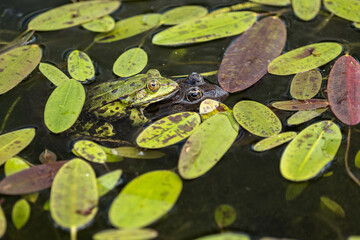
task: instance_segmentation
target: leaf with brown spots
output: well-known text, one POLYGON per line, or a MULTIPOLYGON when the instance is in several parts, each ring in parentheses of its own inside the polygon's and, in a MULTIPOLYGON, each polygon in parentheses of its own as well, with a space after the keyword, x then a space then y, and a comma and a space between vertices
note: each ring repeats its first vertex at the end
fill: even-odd
POLYGON ((71 52, 68 58, 68 71, 72 78, 79 81, 85 81, 93 79, 95 76, 95 71, 94 67, 90 58, 86 53, 81 51, 76 50, 72 52, 71 52))
POLYGON ((103 150, 101 146, 91 141, 87 140, 80 140, 75 143, 73 148, 73 152, 77 155, 89 161, 97 163, 105 163, 107 159, 107 156, 105 151, 103 150))
POLYGON ((86 23, 82 24, 82 28, 83 27, 88 30, 94 32, 107 32, 112 30, 115 26, 115 21, 111 16, 107 15, 102 17, 101 17, 86 23))
POLYGON ((270 105, 273 107, 281 110, 292 111, 298 111, 311 110, 320 108, 324 108, 328 106, 328 101, 324 99, 310 99, 308 100, 296 100, 280 101, 274 102, 270 105))
POLYGON ((175 25, 180 24, 184 22, 196 19, 198 19, 207 15, 208 11, 205 7, 194 5, 188 5, 186 6, 182 6, 171 9, 172 10, 167 11, 161 15, 161 23, 165 25, 175 25))
POLYGON ((146 228, 142 229, 109 229, 98 232, 94 235, 93 236, 93 240, 119 240, 123 239, 130 240, 147 240, 155 238, 158 236, 158 233, 154 230, 146 228))
POLYGON ((316 95, 320 89, 322 81, 322 76, 321 74, 318 70, 314 69, 312 70, 296 74, 295 76, 292 80, 290 88, 290 93, 293 98, 300 100, 305 100, 310 99, 316 95))
POLYGON ((324 0, 324 5, 328 11, 329 10, 332 13, 342 18, 346 19, 350 21, 360 22, 360 4, 358 0, 324 0))
POLYGON ((221 112, 225 112, 227 111, 232 112, 226 105, 218 101, 210 99, 206 99, 200 103, 199 112, 203 120, 203 121, 211 117, 212 116, 217 114, 221 112))
POLYGON ((106 152, 109 155, 114 156, 118 156, 127 158, 142 159, 157 159, 165 156, 165 153, 162 152, 157 150, 152 150, 135 147, 127 146, 121 146, 123 147, 112 148, 108 148, 102 147, 106 152))
POLYGON ((129 77, 141 72, 146 66, 148 62, 148 56, 147 54, 143 49, 139 48, 133 48, 124 52, 118 57, 113 66, 113 73, 121 77, 129 77))

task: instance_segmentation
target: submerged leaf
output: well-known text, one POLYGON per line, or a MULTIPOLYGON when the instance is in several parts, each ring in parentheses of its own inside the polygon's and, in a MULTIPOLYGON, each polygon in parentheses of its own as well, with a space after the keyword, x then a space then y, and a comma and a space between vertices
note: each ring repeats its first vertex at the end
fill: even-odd
POLYGON ((300 100, 305 100, 310 99, 316 95, 320 89, 322 81, 322 77, 321 72, 315 69, 312 69, 312 70, 296 74, 294 78, 292 80, 290 88, 290 93, 293 98, 300 100))
POLYGON ((99 197, 103 196, 115 187, 121 176, 122 172, 123 171, 119 169, 105 174, 97 178, 97 183, 98 193, 99 197))
POLYGON ((355 158, 355 166, 358 168, 360 168, 360 151, 358 151, 355 158))
POLYGON ((107 15, 93 20, 89 22, 82 24, 82 28, 83 27, 88 30, 94 32, 107 32, 112 30, 115 26, 115 22, 113 18, 111 16, 107 15))
POLYGON ((72 78, 79 81, 84 81, 92 79, 95 77, 95 72, 94 67, 91 60, 88 55, 84 52, 76 50, 73 50, 68 57, 68 71, 72 78))
POLYGON ((289 184, 286 191, 286 201, 290 201, 296 199, 304 190, 307 186, 308 186, 309 182, 293 182, 289 184))
POLYGON ((214 217, 217 224, 220 229, 231 225, 236 219, 236 210, 232 206, 227 204, 223 204, 223 205, 218 206, 215 211, 214 217))
POLYGON ((321 203, 321 208, 325 210, 329 210, 333 213, 339 217, 344 218, 345 218, 345 212, 343 208, 336 202, 325 196, 323 196, 319 199, 321 200, 320 205, 321 203))
POLYGON ((107 157, 105 152, 100 145, 88 140, 80 140, 75 143, 73 148, 73 152, 77 155, 89 161, 99 163, 105 163, 107 159, 107 157))
POLYGON ((307 110, 311 110, 315 109, 324 108, 328 106, 328 101, 324 99, 311 99, 307 100, 296 100, 280 101, 274 102, 270 105, 275 108, 282 110, 291 111, 296 111, 303 110, 301 111, 307 110))
POLYGON ((360 5, 358 0, 324 0, 324 4, 327 9, 332 13, 338 16, 347 20, 358 22, 360 21, 360 5))
POLYGON ((197 240, 251 240, 249 236, 245 234, 239 233, 229 232, 225 232, 223 233, 215 234, 202 237, 194 239, 197 240))
POLYGON ((210 99, 206 99, 200 103, 199 112, 200 114, 202 119, 205 120, 211 117, 212 116, 217 114, 221 112, 231 111, 226 105, 218 101, 210 99))
POLYGON ((63 83, 70 80, 61 70, 54 66, 50 64, 46 63, 40 63, 39 68, 40 72, 50 81, 55 85, 58 86, 63 83))
POLYGON ((31 209, 29 203, 24 199, 20 199, 15 203, 13 208, 12 211, 12 220, 14 225, 18 230, 22 228, 27 222, 30 216, 30 213, 31 209))
POLYGON ((321 0, 292 0, 292 5, 295 15, 301 19, 301 20, 308 21, 316 17, 316 16, 320 10, 321 4, 321 0))
POLYGON ((5 215, 2 207, 1 206, 0 204, 0 237, 1 239, 4 235, 6 231, 7 227, 7 223, 5 215))
POLYGON ((175 25, 180 24, 184 22, 200 18, 204 16, 208 13, 207 9, 201 6, 189 5, 185 6, 183 6, 172 9, 166 12, 161 15, 161 23, 165 25, 175 25))
POLYGON ((297 133, 295 132, 285 132, 277 134, 276 134, 262 140, 256 143, 253 148, 254 150, 259 152, 268 150, 274 148, 283 144, 291 140, 297 136, 297 133))
POLYGON ((319 116, 329 108, 317 108, 319 109, 309 110, 299 111, 294 114, 287 120, 287 124, 290 125, 296 125, 301 124, 310 120, 318 116, 319 116))
POLYGON ((113 66, 113 73, 121 77, 129 77, 134 75, 142 71, 146 66, 148 61, 148 57, 146 52, 143 49, 139 48, 133 48, 126 51, 119 56, 115 62, 113 66))
POLYGON ((110 229, 108 230, 104 230, 95 234, 93 237, 93 240, 124 240, 122 239, 131 240, 146 240, 155 238, 159 235, 158 234, 155 230, 149 229, 110 229))
POLYGON ((291 3, 290 0, 251 0, 249 1, 253 2, 266 5, 277 6, 286 6, 290 4, 291 3))
POLYGON ((151 150, 135 147, 125 146, 123 147, 119 147, 110 149, 112 155, 119 156, 127 158, 142 159, 155 159, 160 158, 165 156, 165 154, 163 152, 155 150, 151 150))

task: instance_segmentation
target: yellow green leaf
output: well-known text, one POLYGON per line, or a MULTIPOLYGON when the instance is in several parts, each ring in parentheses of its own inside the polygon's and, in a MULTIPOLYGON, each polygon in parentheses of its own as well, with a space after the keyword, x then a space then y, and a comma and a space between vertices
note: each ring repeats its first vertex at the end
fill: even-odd
POLYGON ((200 103, 199 112, 203 120, 205 120, 214 115, 221 112, 231 111, 226 105, 222 103, 215 100, 210 99, 206 99, 200 103))
POLYGON ((118 169, 119 170, 112 171, 101 176, 97 178, 97 183, 98 193, 99 197, 103 196, 115 187, 121 176, 122 172, 122 170, 118 169))
POLYGON ((115 199, 112 204, 109 211, 109 218, 112 225, 119 228, 140 228, 148 225, 156 221, 168 212, 174 205, 178 198, 182 188, 182 181, 175 173, 165 170, 159 170, 146 173, 136 178, 126 185, 120 193, 115 199))
POLYGON ((286 6, 290 4, 291 3, 290 0, 251 0, 249 1, 254 2, 260 4, 274 6, 286 6))
POLYGON ((75 50, 70 53, 70 54, 68 58, 68 71, 72 78, 79 81, 84 81, 93 79, 95 76, 95 70, 91 60, 88 55, 84 52, 76 50, 75 50))
POLYGON ((280 101, 274 102, 270 105, 275 108, 282 110, 291 111, 299 111, 312 110, 322 108, 326 108, 329 104, 327 100, 325 99, 309 99, 307 100, 294 100, 280 101))
POLYGON ((292 140, 283 153, 280 164, 280 170, 283 177, 292 181, 305 181, 315 177, 322 172, 322 171, 334 157, 340 145, 342 136, 339 127, 334 123, 330 121, 322 121, 309 126, 300 132, 296 138, 292 140))
POLYGON ((254 150, 259 152, 268 150, 274 148, 283 144, 291 140, 297 136, 297 133, 295 132, 285 132, 277 134, 276 134, 262 140, 256 143, 253 148, 254 150))
POLYGON ((67 4, 50 10, 43 13, 37 16, 30 21, 28 25, 28 30, 45 31, 49 31, 62 29, 71 27, 79 25, 93 20, 106 15, 116 10, 120 5, 120 1, 86 1, 84 2, 80 2, 67 4))
POLYGON ((350 236, 346 239, 349 240, 360 240, 360 236, 350 236))
POLYGON ((152 40, 153 44, 160 45, 169 45, 173 46, 207 41, 239 34, 245 31, 253 25, 257 18, 257 14, 249 11, 242 11, 240 12, 230 12, 208 16, 202 18, 189 21, 169 28, 155 35, 152 40))
POLYGON ((360 21, 360 5, 358 0, 324 0, 324 4, 327 9, 332 13, 338 16, 347 20, 358 22, 360 21))
POLYGON ((294 114, 287 120, 287 124, 290 125, 297 125, 308 121, 318 116, 319 116, 329 108, 317 108, 319 109, 307 110, 303 111, 299 111, 294 114))
POLYGON ((107 229, 109 230, 104 230, 95 234, 93 237, 93 240, 142 240, 146 240, 155 238, 159 235, 158 234, 155 230, 149 229, 107 229))
POLYGON ((107 159, 106 153, 105 152, 100 145, 88 140, 79 140, 74 144, 73 148, 73 152, 77 155, 89 161, 99 163, 105 163, 107 159))
POLYGON ((223 233, 215 234, 202 237, 194 239, 197 240, 251 240, 249 236, 245 234, 241 233, 229 232, 225 232, 223 233))
POLYGON ((31 209, 29 203, 24 199, 19 199, 14 205, 12 211, 12 220, 14 225, 18 230, 22 228, 27 222, 30 216, 30 213, 31 209))
POLYGON ((145 149, 136 147, 125 146, 123 147, 119 147, 110 149, 111 154, 117 156, 126 157, 124 158, 144 159, 155 159, 160 158, 165 156, 165 154, 164 153, 160 151, 154 150, 145 149))
POLYGON ((88 30, 94 32, 107 32, 112 30, 115 26, 115 22, 113 18, 111 16, 107 15, 93 20, 89 22, 82 24, 82 28, 83 27, 88 30))
POLYGON ((13 174, 29 168, 29 165, 21 158, 16 156, 6 161, 6 162, 4 166, 5 174, 5 176, 9 176, 13 174))
POLYGON ((201 6, 191 5, 186 5, 188 6, 183 6, 172 9, 166 12, 161 15, 161 23, 165 25, 175 25, 188 21, 200 18, 204 16, 208 13, 207 9, 201 6))
POLYGON ((307 21, 308 21, 316 17, 316 16, 320 10, 321 4, 321 0, 292 0, 292 5, 295 15, 302 20, 307 21))
POLYGON ((298 73, 314 69, 325 64, 329 62, 338 56, 342 51, 342 45, 337 43, 329 42, 318 43, 309 45, 295 49, 280 56, 273 60, 268 66, 268 72, 272 74, 279 75, 289 75, 298 73))
POLYGON ((289 184, 286 191, 286 201, 290 201, 296 199, 304 190, 307 186, 308 186, 309 182, 293 182, 289 184))
POLYGON ((40 63, 39 68, 40 72, 50 81, 55 85, 58 86, 63 83, 69 80, 69 79, 61 70, 54 66, 50 64, 46 63, 40 63))
POLYGON ((329 210, 337 216, 343 218, 345 218, 345 212, 343 208, 336 202, 325 196, 322 196, 320 199, 321 208, 324 210, 329 210))
POLYGON ((223 204, 223 205, 218 206, 215 211, 214 217, 217 224, 220 229, 231 225, 236 219, 236 211, 232 206, 227 204, 223 204))
POLYGON ((85 92, 84 88, 81 83, 80 83, 72 79, 62 84, 53 91, 48 100, 45 107, 44 118, 45 124, 49 130, 55 133, 59 133, 64 131, 70 128, 74 124, 78 117, 81 111, 84 104, 85 98, 85 92))
POLYGON ((280 132, 282 128, 281 122, 279 119, 269 108, 262 104, 254 101, 249 101, 241 101, 236 104, 233 109, 233 113, 235 118, 240 125, 252 134, 263 137, 267 137, 271 136, 280 132))
POLYGON ((0 94, 5 93, 13 88, 32 72, 40 62, 42 55, 42 51, 38 45, 29 45, 25 46, 12 49, 0 55, 0 94))
POLYGON ((3 210, 0 204, 0 238, 2 238, 6 231, 7 227, 7 223, 5 215, 3 210))
POLYGON ((322 76, 320 72, 316 69, 312 69, 312 70, 304 72, 298 73, 295 76, 292 80, 290 87, 290 93, 292 97, 299 100, 303 100, 310 99, 316 95, 320 89, 322 81, 322 76))
POLYGON ((133 48, 126 51, 119 56, 115 62, 113 66, 113 73, 121 77, 129 77, 134 75, 142 71, 146 66, 148 61, 148 57, 146 52, 143 49, 139 48, 133 48))
POLYGON ((48 211, 50 211, 50 200, 48 200, 44 203, 43 208, 43 210, 48 211))
POLYGON ((140 147, 153 149, 160 148, 174 144, 186 138, 191 135, 201 122, 200 116, 196 113, 192 112, 182 112, 180 113, 176 113, 165 117, 153 123, 139 134, 136 140, 137 143, 140 147))
POLYGON ((360 22, 354 22, 354 27, 358 29, 360 29, 360 22))
POLYGON ((355 158, 355 166, 358 168, 360 168, 360 151, 358 151, 355 158))

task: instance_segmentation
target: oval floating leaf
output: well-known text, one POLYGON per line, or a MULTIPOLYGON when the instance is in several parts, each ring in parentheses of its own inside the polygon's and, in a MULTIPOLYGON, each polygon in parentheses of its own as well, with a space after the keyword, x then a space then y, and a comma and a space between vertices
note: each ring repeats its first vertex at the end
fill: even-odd
POLYGON ((268 150, 274 148, 283 144, 291 140, 297 136, 297 133, 295 132, 285 132, 277 134, 271 136, 256 143, 253 148, 254 150, 259 152, 268 150))
POLYGON ((296 199, 305 189, 308 186, 309 182, 293 182, 289 184, 286 191, 286 201, 290 201, 296 199))
POLYGON ((281 54, 281 53, 286 41, 286 28, 283 22, 277 17, 268 17, 259 21, 251 28, 239 37, 230 45, 226 51, 220 66, 218 76, 220 86, 225 90, 229 92, 235 92, 243 90, 251 86, 261 79, 267 72, 268 63, 277 57, 281 54))
POLYGON ((70 128, 74 124, 78 117, 81 111, 84 104, 85 98, 85 92, 84 88, 81 83, 80 83, 72 79, 62 84, 53 91, 48 100, 45 107, 44 118, 45 124, 49 130, 55 133, 59 133, 64 131, 70 128))
POLYGON ((123 171, 119 169, 105 174, 97 178, 97 183, 98 193, 99 197, 103 196, 115 187, 121 176, 122 172, 123 171))
POLYGON ((283 153, 280 164, 280 168, 282 176, 285 178, 292 181, 306 181, 318 175, 323 169, 334 157, 340 145, 342 136, 339 127, 331 121, 323 121, 311 125, 302 130, 296 138, 292 140, 283 153))
POLYGON ((39 69, 44 76, 55 85, 58 86, 63 83, 67 81, 69 81, 69 79, 61 70, 54 66, 50 64, 46 63, 41 63, 40 62, 39 69))
POLYGON ((329 108, 318 108, 320 109, 309 110, 299 111, 294 114, 287 120, 287 124, 290 125, 297 125, 308 121, 318 116, 319 116, 329 108))
POLYGON ((97 186, 95 174, 91 166, 81 159, 73 159, 66 163, 59 171, 56 175, 51 189, 50 202, 50 211, 52 217, 57 224, 64 228, 76 229, 85 225, 91 221, 96 214, 97 210, 98 198, 97 186))
POLYGON ((324 0, 324 4, 327 9, 332 13, 338 16, 347 20, 358 22, 360 21, 360 5, 358 1, 359 0, 324 0))
POLYGON ((105 230, 97 233, 93 236, 93 240, 120 240, 124 239, 129 240, 145 240, 152 239, 158 236, 158 234, 155 230, 149 229, 108 229, 110 230, 105 230))
POLYGON ((251 27, 256 20, 257 14, 253 12, 245 11, 240 12, 235 12, 219 14, 205 17, 186 22, 167 29, 155 35, 152 40, 153 44, 160 45, 170 45, 174 46, 179 45, 194 43, 208 41, 216 39, 239 34, 251 27))
POLYGON ((100 145, 88 140, 79 140, 81 141, 77 141, 74 145, 73 150, 76 154, 77 155, 89 161, 99 163, 105 163, 107 159, 106 153, 105 152, 100 145))
POLYGON ((262 104, 257 102, 251 101, 240 101, 234 106, 233 111, 234 116, 238 123, 244 128, 251 133, 258 136, 264 137, 268 137, 278 133, 281 131, 282 127, 281 121, 279 119, 269 108, 262 104))
POLYGON ((290 4, 291 3, 290 0, 251 0, 249 1, 253 2, 266 5, 277 6, 286 6, 290 4))
POLYGON ((80 2, 67 4, 45 12, 37 16, 30 21, 28 25, 28 30, 45 31, 49 31, 62 29, 71 27, 82 24, 106 15, 112 12, 117 9, 120 5, 120 1, 86 1, 80 2))
POLYGON ((343 208, 336 202, 325 196, 323 196, 320 198, 321 204, 321 208, 325 210, 329 210, 333 213, 339 217, 344 218, 345 218, 345 212, 343 208))
POLYGON ((144 15, 139 15, 135 16, 116 22, 115 26, 113 30, 107 33, 99 34, 95 37, 95 41, 99 43, 106 43, 120 40, 131 37, 144 32, 158 25, 159 24, 161 15, 159 14, 146 14, 144 15))
POLYGON ((27 222, 30 216, 30 213, 31 209, 29 203, 24 199, 20 199, 15 203, 13 208, 12 211, 12 220, 14 225, 18 230, 22 228, 27 222))
POLYGON ((140 228, 150 224, 157 220, 169 211, 173 206, 177 200, 182 188, 182 181, 176 174, 170 171, 163 170, 161 171, 154 171, 143 174, 128 183, 115 199, 112 204, 109 211, 109 218, 112 225, 119 228, 140 228))
POLYGON ((308 21, 316 17, 316 16, 320 10, 321 4, 321 0, 292 0, 292 5, 295 15, 299 18, 304 21, 308 21))
POLYGON ((6 161, 4 168, 5 172, 5 176, 9 176, 16 173, 29 168, 31 167, 21 158, 19 157, 14 157, 6 161))
POLYGON ((115 26, 115 21, 111 16, 107 15, 96 19, 95 19, 89 22, 82 24, 82 28, 83 27, 88 30, 94 32, 107 32, 112 30, 115 26))
POLYGON ((138 136, 136 140, 137 143, 140 147, 153 149, 160 148, 174 144, 190 136, 201 122, 200 116, 196 113, 192 112, 182 112, 180 113, 176 113, 163 118, 155 122, 141 132, 138 136))
POLYGON ((9 159, 11 158, 20 152, 31 143, 35 135, 35 129, 33 128, 27 128, 23 129, 14 131, 4 134, 0 135, 0 165, 1 165, 9 159))
POLYGON ((205 120, 214 115, 221 112, 232 111, 224 104, 222 104, 222 103, 215 100, 210 99, 206 99, 200 103, 199 112, 203 120, 205 120))
POLYGON ((179 173, 183 178, 188 179, 196 178, 204 174, 208 171, 218 162, 231 146, 238 134, 239 126, 233 118, 231 114, 220 113, 207 120, 196 129, 186 142, 181 151, 178 164, 179 173))
POLYGON ((236 219, 236 211, 232 206, 227 204, 223 204, 223 205, 218 206, 215 211, 214 217, 217 224, 220 229, 231 225, 236 219))
POLYGON ((355 166, 358 168, 360 168, 360 151, 358 151, 355 158, 355 166))
POLYGON ((5 93, 13 88, 32 72, 40 62, 42 55, 42 51, 38 45, 29 45, 25 46, 12 49, 0 55, 0 94, 5 93))
POLYGON ((328 101, 324 99, 311 99, 307 100, 294 100, 282 101, 274 102, 270 105, 275 108, 282 110, 291 111, 296 111, 303 110, 301 111, 307 110, 311 110, 320 108, 324 108, 328 106, 328 101))
POLYGON ((334 65, 331 71, 329 76, 327 90, 330 107, 334 114, 339 120, 348 125, 357 125, 360 121, 360 64, 352 56, 346 55, 339 58, 334 65))
POLYGON ((358 29, 360 29, 360 22, 354 22, 354 27, 358 29))
POLYGON ((92 79, 95 77, 95 72, 94 67, 91 60, 88 55, 84 52, 76 50, 75 50, 70 53, 70 54, 68 58, 68 71, 72 78, 79 81, 84 81, 92 79))
POLYGON ((189 5, 185 6, 183 6, 172 9, 166 12, 161 15, 161 23, 165 25, 175 25, 188 21, 200 18, 204 16, 208 13, 207 9, 201 6, 189 5))
POLYGON ((300 73, 297 73, 293 79, 292 80, 290 87, 290 93, 293 98, 300 100, 305 100, 310 99, 316 95, 320 89, 322 81, 322 77, 321 73, 317 70, 316 69, 312 69, 312 70, 300 73))
POLYGON ((227 232, 223 232, 225 233, 222 233, 211 235, 206 236, 194 239, 197 240, 251 240, 249 236, 245 234, 239 233, 227 232))
POLYGON ((121 77, 127 77, 132 76, 142 71, 146 66, 148 61, 148 57, 146 52, 142 49, 140 48, 134 48, 126 51, 119 56, 115 62, 113 66, 113 73, 121 77))
POLYGON ((7 223, 5 215, 3 210, 0 204, 0 237, 1 239, 4 235, 6 231, 7 227, 7 223))
POLYGON ((165 154, 163 152, 155 150, 150 150, 136 147, 132 147, 128 146, 129 147, 123 146, 125 147, 119 147, 110 149, 112 155, 119 156, 127 158, 142 159, 155 159, 160 158, 165 156, 165 154))
POLYGON ((272 74, 279 75, 289 75, 298 73, 314 69, 325 64, 329 62, 335 58, 341 53, 342 49, 342 45, 337 43, 329 42, 318 43, 309 45, 295 49, 280 56, 275 59, 269 64, 268 68, 268 72, 272 74))

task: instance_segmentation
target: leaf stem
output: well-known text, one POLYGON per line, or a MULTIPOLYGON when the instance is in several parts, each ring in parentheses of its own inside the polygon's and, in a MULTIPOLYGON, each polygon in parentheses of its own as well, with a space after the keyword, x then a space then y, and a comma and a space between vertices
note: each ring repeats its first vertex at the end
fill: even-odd
POLYGON ((77 238, 77 231, 76 226, 72 226, 70 229, 71 240, 76 240, 77 238))
POLYGON ((21 96, 18 96, 14 102, 12 104, 9 109, 9 110, 4 118, 4 119, 1 125, 0 129, 0 133, 3 132, 4 129, 9 117, 11 114, 15 106, 19 101, 21 98, 21 96))
POLYGON ((83 51, 85 52, 89 50, 95 43, 95 40, 93 40, 83 51))
POLYGON ((350 144, 351 128, 349 125, 349 129, 347 139, 347 143, 345 155, 345 167, 348 174, 355 183, 359 186, 360 186, 360 182, 358 178, 351 172, 348 162, 348 156, 350 144))

